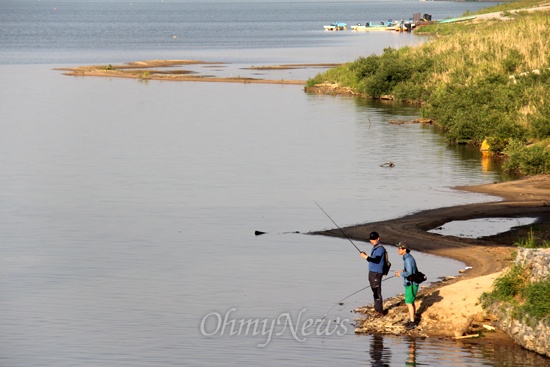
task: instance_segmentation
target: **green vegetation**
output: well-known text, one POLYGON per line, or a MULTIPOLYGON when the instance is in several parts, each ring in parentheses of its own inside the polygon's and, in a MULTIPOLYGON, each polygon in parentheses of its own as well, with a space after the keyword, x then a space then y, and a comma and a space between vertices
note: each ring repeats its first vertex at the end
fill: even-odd
MULTIPOLYGON (((550 241, 543 239, 538 240, 532 227, 530 227, 526 238, 520 238, 513 244, 519 247, 526 248, 550 248, 550 241)), ((540 236, 543 237, 544 235, 541 230, 540 236)))
MULTIPOLYGON (((496 304, 506 307, 513 312, 511 316, 517 319, 528 321, 532 326, 539 321, 543 321, 550 326, 550 279, 549 277, 537 282, 530 282, 530 273, 529 268, 515 264, 506 272, 494 281, 493 290, 489 293, 483 293, 481 297, 481 303, 484 308, 488 308, 496 304)), ((519 238, 515 243, 516 246, 526 248, 550 248, 550 241, 546 240, 547 230, 545 227, 537 227, 536 232, 531 226, 525 237, 519 238)))
POLYGON ((523 293, 525 298, 525 302, 522 307, 525 313, 537 319, 541 319, 548 323, 550 320, 550 280, 547 280, 530 284, 524 289, 523 293))
MULTIPOLYGON (((545 1, 535 0, 521 0, 519 1, 505 2, 499 5, 493 7, 482 9, 473 14, 483 14, 495 12, 509 13, 511 10, 524 9, 530 8, 539 5, 543 5, 547 3, 545 1)), ((467 14, 470 15, 472 14, 467 14)))
POLYGON ((150 79, 151 77, 151 72, 148 70, 146 70, 142 72, 141 71, 140 78, 141 79, 145 80, 146 79, 150 79))
POLYGON ((489 301, 514 302, 516 298, 521 292, 527 283, 528 279, 526 269, 520 266, 515 265, 503 275, 495 280, 493 289, 490 294, 484 293, 482 296, 483 307, 487 307, 489 301))
MULTIPOLYGON (((479 145, 485 140, 489 143, 492 152, 507 156, 504 167, 507 172, 519 175, 550 173, 550 69, 550 11, 538 11, 533 13, 520 12, 511 20, 490 20, 430 25, 422 28, 422 32, 427 32, 435 37, 418 47, 406 47, 399 49, 388 48, 381 54, 361 58, 318 75, 308 81, 308 87, 326 82, 352 88, 368 97, 377 98, 390 94, 395 100, 419 104, 422 116, 432 118, 445 132, 449 142, 479 145)), ((519 2, 502 4, 482 12, 502 11, 510 15, 509 10, 533 6, 539 2, 532 0, 524 0, 519 2)))
POLYGON ((481 297, 482 307, 487 308, 495 304, 508 305, 508 309, 512 310, 512 317, 521 320, 528 320, 533 325, 539 321, 550 324, 550 278, 537 282, 529 282, 528 269, 515 265, 495 281, 492 292, 488 293, 483 293, 481 297))

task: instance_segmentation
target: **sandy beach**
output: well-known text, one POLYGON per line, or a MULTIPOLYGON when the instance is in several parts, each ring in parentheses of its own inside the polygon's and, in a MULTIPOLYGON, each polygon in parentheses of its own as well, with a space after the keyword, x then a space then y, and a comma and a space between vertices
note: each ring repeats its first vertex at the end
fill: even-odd
MULTIPOLYGON (((427 232, 450 221, 494 217, 537 217, 540 231, 536 234, 547 240, 550 236, 550 175, 538 175, 513 181, 475 186, 455 188, 461 190, 498 196, 501 200, 491 202, 470 204, 423 211, 391 220, 370 223, 344 228, 346 235, 355 240, 368 242, 368 237, 371 231, 379 232, 383 243, 392 244, 402 241, 408 242, 413 250, 431 254, 455 259, 465 263, 467 267, 471 267, 460 276, 450 278, 423 288, 417 298, 417 307, 421 320, 418 328, 412 331, 406 331, 401 325, 406 319, 406 307, 401 296, 385 300, 385 307, 388 312, 387 316, 376 320, 371 318, 371 308, 367 305, 355 311, 362 315, 357 321, 357 332, 366 333, 410 334, 427 337, 444 337, 461 338, 465 335, 475 335, 483 325, 490 326, 491 320, 487 317, 479 304, 481 294, 490 290, 494 280, 513 260, 512 255, 515 249, 514 242, 519 238, 524 238, 529 228, 521 228, 494 236, 477 239, 460 238, 452 236, 444 236, 427 232)), ((503 332, 483 333, 488 338, 502 342, 512 342, 503 332)), ((321 235, 343 237, 341 232, 338 229, 314 233, 321 235)), ((400 264, 395 263, 395 269, 400 269, 400 264)))
MULTIPOLYGON (((87 76, 106 77, 127 78, 145 80, 180 81, 230 83, 246 83, 265 84, 298 85, 302 86, 306 84, 306 80, 278 79, 264 78, 245 76, 223 77, 215 74, 214 67, 223 67, 224 62, 209 62, 198 60, 148 60, 146 61, 139 61, 116 65, 96 65, 82 66, 71 68, 57 68, 56 70, 65 71, 65 75, 72 76, 87 76), (208 68, 209 74, 199 73, 188 67, 199 65, 208 68), (180 67, 187 67, 186 70, 180 67)), ((258 66, 251 66, 241 69, 245 75, 250 71, 270 71, 312 68, 324 69, 334 67, 340 64, 284 64, 282 65, 258 66)))

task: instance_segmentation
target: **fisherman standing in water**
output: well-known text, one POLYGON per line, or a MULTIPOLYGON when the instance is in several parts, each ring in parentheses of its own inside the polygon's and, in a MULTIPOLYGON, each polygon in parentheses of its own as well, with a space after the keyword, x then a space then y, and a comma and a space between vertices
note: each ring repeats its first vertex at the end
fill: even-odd
POLYGON ((369 262, 369 282, 373 293, 374 303, 374 309, 377 317, 381 317, 384 316, 382 292, 381 285, 383 274, 383 269, 385 261, 385 250, 380 241, 379 234, 374 231, 370 233, 369 240, 373 246, 370 257, 365 252, 360 252, 360 256, 369 262))

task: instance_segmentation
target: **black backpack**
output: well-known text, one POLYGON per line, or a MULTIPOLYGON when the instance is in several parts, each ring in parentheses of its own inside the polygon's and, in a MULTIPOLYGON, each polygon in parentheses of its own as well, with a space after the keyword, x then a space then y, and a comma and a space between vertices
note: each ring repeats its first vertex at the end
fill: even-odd
POLYGON ((391 263, 388 258, 388 254, 384 247, 382 247, 384 250, 384 258, 383 271, 383 275, 387 275, 388 274, 391 267, 391 263))
POLYGON ((427 280, 427 276, 424 273, 420 272, 417 268, 417 272, 407 277, 407 280, 410 281, 415 282, 413 283, 419 284, 427 280))

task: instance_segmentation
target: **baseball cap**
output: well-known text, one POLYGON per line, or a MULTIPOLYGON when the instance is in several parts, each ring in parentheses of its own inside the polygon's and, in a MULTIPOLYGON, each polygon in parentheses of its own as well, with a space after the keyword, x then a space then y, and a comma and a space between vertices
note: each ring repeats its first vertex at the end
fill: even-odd
POLYGON ((408 250, 410 250, 410 245, 409 247, 408 243, 404 242, 400 242, 396 244, 397 247, 402 248, 408 250))

